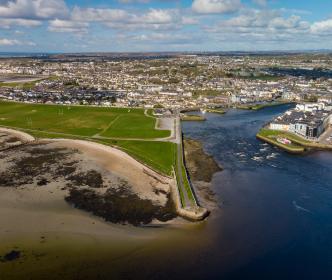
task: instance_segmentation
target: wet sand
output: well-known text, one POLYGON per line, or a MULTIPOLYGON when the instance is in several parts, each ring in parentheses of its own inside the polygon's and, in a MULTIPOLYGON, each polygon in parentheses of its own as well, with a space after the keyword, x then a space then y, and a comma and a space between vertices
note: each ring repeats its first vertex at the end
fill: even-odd
POLYGON ((84 156, 94 161, 106 169, 111 171, 131 183, 134 189, 142 198, 153 199, 157 199, 162 204, 166 204, 166 199, 162 197, 155 198, 154 190, 160 190, 164 192, 169 193, 174 182, 168 178, 160 175, 137 161, 124 152, 117 149, 100 144, 92 142, 77 140, 58 139, 56 140, 51 140, 56 147, 63 147, 77 149, 82 152, 84 156))
POLYGON ((150 267, 154 270, 168 262, 173 253, 173 248, 192 248, 191 244, 199 237, 194 235, 188 237, 188 233, 202 228, 206 222, 192 224, 178 217, 163 223, 153 218, 152 223, 142 227, 110 223, 92 213, 78 209, 66 201, 71 189, 83 190, 87 189, 92 190, 97 194, 104 194, 110 189, 116 188, 119 182, 125 181, 131 192, 141 199, 152 202, 162 210, 168 202, 168 195, 172 187, 172 180, 162 176, 147 168, 123 152, 113 148, 89 142, 74 140, 44 140, 27 143, 25 138, 25 144, 0 152, 0 269, 3 279, 21 279, 27 275, 33 279, 94 279, 97 274, 100 279, 121 278, 125 275, 148 275, 150 267), (81 181, 82 175, 92 170, 103 177, 102 185, 76 186, 76 182, 86 184, 90 182, 81 181), (10 261, 4 259, 13 252, 19 257, 10 261), (159 256, 159 250, 163 250, 165 255, 159 256), (75 167, 76 171, 71 170, 75 167))

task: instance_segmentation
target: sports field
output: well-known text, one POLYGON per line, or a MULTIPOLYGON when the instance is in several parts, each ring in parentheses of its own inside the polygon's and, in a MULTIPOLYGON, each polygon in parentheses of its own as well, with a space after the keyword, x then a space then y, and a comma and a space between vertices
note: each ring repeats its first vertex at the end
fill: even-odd
POLYGON ((9 102, 0 101, 0 125, 29 130, 38 132, 56 133, 77 136, 93 137, 146 139, 163 138, 170 136, 170 131, 164 130, 155 130, 156 119, 145 115, 143 109, 110 108, 79 106, 39 105, 9 102))
POLYGON ((139 161, 164 174, 171 175, 173 166, 175 161, 176 145, 169 142, 155 141, 161 138, 170 137, 170 131, 166 130, 159 130, 155 129, 156 119, 149 114, 146 115, 144 109, 110 108, 79 106, 40 105, 0 101, 0 126, 10 127, 16 129, 22 130, 38 138, 56 138, 83 139, 98 142, 106 145, 115 146, 123 150, 135 158, 139 161))

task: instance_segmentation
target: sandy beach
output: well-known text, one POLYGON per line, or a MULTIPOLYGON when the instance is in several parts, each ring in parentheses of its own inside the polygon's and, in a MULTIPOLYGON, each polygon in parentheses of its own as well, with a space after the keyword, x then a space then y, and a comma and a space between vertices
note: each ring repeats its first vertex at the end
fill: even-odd
POLYGON ((144 257, 145 248, 149 247, 157 256, 158 248, 171 238, 175 244, 179 238, 187 239, 185 231, 196 226, 176 217, 169 206, 170 200, 169 193, 173 182, 168 178, 161 176, 135 160, 123 152, 113 148, 90 142, 74 140, 42 140, 34 141, 23 134, 9 130, 1 130, 3 141, 18 136, 24 145, 18 145, 0 152, 0 278, 11 279, 21 279, 28 275, 34 279, 73 279, 81 272, 80 279, 93 279, 95 273, 103 273, 104 277, 118 277, 127 267, 119 264, 115 270, 107 264, 130 258, 136 267, 144 257), (96 208, 84 209, 86 201, 91 201, 96 208), (131 224, 149 222, 145 227, 136 227, 131 224), (79 193, 84 199, 79 199, 71 194, 74 192, 79 193), (120 209, 112 207, 112 213, 108 213, 108 208, 113 204, 120 209), (109 200, 111 204, 103 205, 104 200, 109 200), (166 218, 167 222, 157 220, 166 218), (107 214, 98 216, 101 212, 107 214), (117 189, 121 190, 118 196, 117 189), (132 218, 127 221, 128 215, 132 218), (78 207, 73 207, 76 202, 78 207))
POLYGON ((18 138, 22 140, 22 142, 31 142, 35 140, 35 138, 31 135, 21 131, 17 130, 10 129, 8 128, 0 127, 0 133, 7 134, 18 138))
POLYGON ((164 177, 143 165, 125 153, 117 149, 88 141, 61 139, 51 140, 47 139, 35 141, 33 137, 22 132, 9 129, 1 128, 0 132, 12 136, 19 137, 23 143, 28 143, 24 147, 20 146, 10 150, 1 152, 0 181, 0 235, 34 232, 60 232, 90 234, 107 234, 111 231, 113 236, 118 230, 121 236, 125 230, 106 222, 102 217, 98 217, 89 212, 77 209, 65 200, 72 190, 74 184, 77 190, 92 190, 97 194, 103 195, 112 189, 117 189, 119 185, 126 188, 139 199, 150 202, 154 205, 162 208, 167 204, 170 197, 170 193, 174 183, 172 179, 164 177), (93 178, 88 182, 83 178, 92 173, 98 180, 93 178), (101 186, 93 186, 101 179, 101 186), (24 171, 27 167, 31 168, 24 171))
POLYGON ((131 183, 137 193, 143 198, 158 200, 161 204, 165 204, 166 201, 160 197, 155 197, 153 190, 156 189, 169 193, 171 184, 175 184, 172 180, 157 173, 137 161, 124 152, 115 148, 92 142, 79 140, 58 139, 54 140, 44 140, 47 141, 52 141, 56 147, 64 147, 73 149, 77 149, 83 153, 88 158, 103 166, 106 169, 111 171, 131 183))

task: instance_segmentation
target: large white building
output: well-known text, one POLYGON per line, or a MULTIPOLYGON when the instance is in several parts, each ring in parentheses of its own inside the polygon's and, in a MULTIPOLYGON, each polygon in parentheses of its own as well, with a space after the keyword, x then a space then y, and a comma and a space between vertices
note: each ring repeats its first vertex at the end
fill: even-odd
POLYGON ((308 112, 318 111, 323 110, 325 109, 325 105, 322 101, 321 103, 307 103, 297 104, 295 109, 299 111, 308 112))

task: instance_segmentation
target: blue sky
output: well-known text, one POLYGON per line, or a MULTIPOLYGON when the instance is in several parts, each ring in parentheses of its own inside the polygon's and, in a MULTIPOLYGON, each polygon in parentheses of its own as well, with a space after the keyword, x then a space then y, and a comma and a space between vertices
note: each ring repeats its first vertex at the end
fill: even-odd
POLYGON ((0 0, 0 51, 39 52, 50 52, 137 51, 228 51, 289 50, 332 49, 332 0, 288 0, 162 0, 49 0, 0 0))

